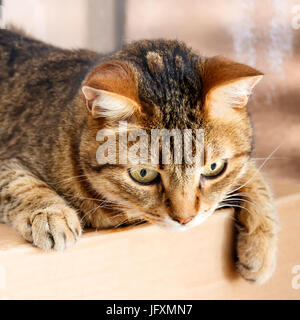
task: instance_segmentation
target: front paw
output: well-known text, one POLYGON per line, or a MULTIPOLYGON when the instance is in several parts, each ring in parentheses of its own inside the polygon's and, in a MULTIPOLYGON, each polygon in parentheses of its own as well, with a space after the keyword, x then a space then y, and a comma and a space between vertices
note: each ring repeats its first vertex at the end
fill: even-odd
POLYGON ((237 268, 242 277, 251 282, 254 282, 258 284, 262 284, 266 282, 273 274, 275 269, 276 263, 276 237, 271 234, 265 233, 261 232, 254 232, 253 234, 249 234, 241 232, 239 233, 237 241, 237 268))
POLYGON ((25 239, 31 242, 36 246, 44 250, 56 249, 57 251, 61 251, 75 244, 82 232, 80 222, 75 210, 72 209, 66 206, 58 205, 53 205, 46 208, 35 211, 24 219, 17 221, 15 226, 17 229, 25 239))

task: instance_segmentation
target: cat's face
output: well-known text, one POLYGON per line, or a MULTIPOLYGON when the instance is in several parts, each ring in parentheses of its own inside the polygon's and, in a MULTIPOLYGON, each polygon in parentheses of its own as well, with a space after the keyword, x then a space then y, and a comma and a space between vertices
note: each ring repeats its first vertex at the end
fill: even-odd
MULTIPOLYGON (((241 65, 219 58, 203 59, 190 52, 185 46, 176 42, 160 42, 156 43, 160 50, 155 52, 153 42, 144 42, 132 45, 117 55, 118 60, 106 63, 94 70, 87 79, 83 90, 90 113, 88 128, 83 137, 81 149, 85 172, 93 189, 105 199, 112 209, 122 212, 129 221, 146 220, 170 229, 181 231, 200 224, 218 208, 222 206, 222 202, 237 185, 249 161, 251 150, 251 128, 245 106, 251 90, 261 77, 260 73, 249 67, 241 65), (125 163, 117 156, 113 164, 97 164, 96 154, 101 143, 95 141, 95 131, 105 128, 109 129, 109 135, 115 135, 117 153, 121 134, 128 136, 129 132, 142 129, 148 135, 146 140, 149 146, 152 129, 177 129, 181 132, 189 128, 195 142, 195 130, 200 128, 203 135, 201 142, 201 160, 194 163, 186 163, 184 158, 181 164, 174 163, 175 143, 171 138, 170 147, 171 156, 168 163, 162 164, 161 149, 158 164, 151 163, 151 148, 149 148, 149 162, 133 164, 134 156, 127 153, 125 163), (119 120, 126 121, 128 128, 122 132, 119 128, 119 120)), ((140 156, 144 146, 141 142, 138 154, 140 156)), ((135 142, 126 142, 129 149, 135 142)))

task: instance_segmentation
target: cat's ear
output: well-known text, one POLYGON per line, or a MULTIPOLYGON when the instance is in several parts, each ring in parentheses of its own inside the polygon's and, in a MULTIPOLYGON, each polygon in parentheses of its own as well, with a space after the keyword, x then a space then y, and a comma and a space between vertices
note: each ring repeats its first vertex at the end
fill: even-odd
POLYGON ((234 62, 223 57, 217 56, 218 57, 208 58, 204 65, 204 75, 203 79, 204 91, 206 102, 210 107, 218 109, 227 108, 241 108, 245 107, 255 85, 262 79, 263 75, 262 73, 246 65, 234 62))
POLYGON ((135 111, 139 109, 137 103, 129 98, 109 91, 98 89, 88 86, 83 86, 82 90, 86 99, 86 103, 88 110, 91 114, 93 118, 98 118, 102 117, 107 118, 114 120, 121 119, 126 119, 130 117, 135 111))
POLYGON ((124 62, 114 61, 110 61, 95 68, 88 76, 82 88, 82 91, 85 97, 88 110, 94 118, 98 118, 102 117, 114 120, 129 118, 134 112, 139 110, 140 106, 137 93, 137 87, 134 72, 130 66, 124 62))

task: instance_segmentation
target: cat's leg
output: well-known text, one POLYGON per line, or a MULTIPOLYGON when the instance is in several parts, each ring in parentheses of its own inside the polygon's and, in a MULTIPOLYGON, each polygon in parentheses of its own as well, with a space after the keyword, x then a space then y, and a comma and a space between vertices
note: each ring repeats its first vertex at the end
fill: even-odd
POLYGON ((236 192, 241 195, 237 197, 245 200, 240 202, 241 208, 236 215, 237 223, 237 246, 236 250, 237 256, 237 266, 240 273, 245 279, 261 284, 268 280, 272 275, 275 269, 276 261, 277 231, 277 214, 269 188, 261 174, 255 166, 251 164, 243 184, 246 184, 236 192))
POLYGON ((62 250, 74 244, 81 234, 81 228, 79 219, 75 210, 69 207, 64 200, 52 189, 47 184, 36 177, 28 170, 21 165, 18 161, 14 159, 0 162, 0 217, 1 221, 11 225, 28 241, 40 248, 47 250, 53 248, 56 250, 62 250))

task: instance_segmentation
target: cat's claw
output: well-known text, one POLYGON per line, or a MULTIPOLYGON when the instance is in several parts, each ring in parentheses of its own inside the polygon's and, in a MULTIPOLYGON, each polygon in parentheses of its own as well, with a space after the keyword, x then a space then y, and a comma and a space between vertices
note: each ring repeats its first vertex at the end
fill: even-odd
POLYGON ((30 241, 36 246, 44 250, 49 250, 53 248, 54 250, 61 251, 75 244, 81 235, 82 231, 79 219, 76 213, 73 209, 66 207, 53 205, 53 206, 38 210, 31 214, 30 219, 26 225, 26 228, 19 229, 20 232, 26 240, 30 241))

